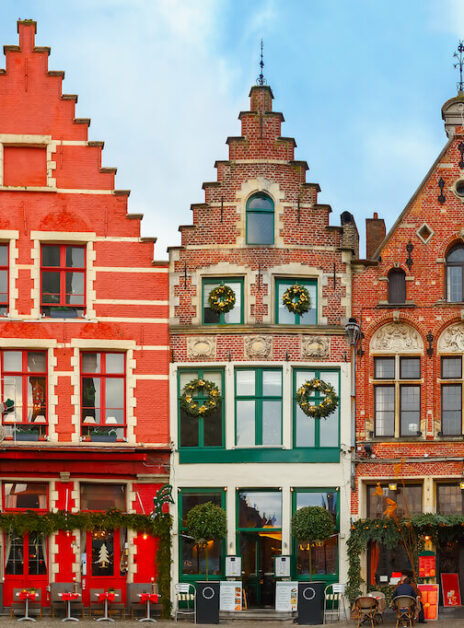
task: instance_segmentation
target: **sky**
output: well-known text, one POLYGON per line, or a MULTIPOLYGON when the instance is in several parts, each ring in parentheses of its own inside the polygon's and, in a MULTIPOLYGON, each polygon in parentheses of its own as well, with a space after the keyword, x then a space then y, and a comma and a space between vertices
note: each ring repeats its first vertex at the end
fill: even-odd
POLYGON ((249 108, 248 94, 259 73, 259 39, 264 38, 264 75, 275 96, 274 109, 285 114, 282 135, 297 139, 296 159, 308 161, 307 181, 320 183, 319 202, 332 205, 331 224, 339 224, 339 215, 346 210, 354 214, 362 237, 366 218, 376 210, 390 228, 446 142, 441 113, 443 103, 456 94, 457 71, 453 67, 453 53, 464 34, 464 0, 65 0, 2 0, 0 7, 0 44, 17 44, 16 19, 37 19, 37 45, 50 46, 49 69, 66 70, 63 92, 79 94, 76 117, 91 118, 89 140, 104 140, 103 166, 117 166, 116 189, 130 189, 129 212, 143 214, 142 235, 159 237, 155 249, 157 259, 167 259, 166 247, 180 244, 179 224, 191 224, 190 204, 204 201, 202 182, 217 180, 213 162, 227 158, 227 136, 241 135, 238 113, 249 108))

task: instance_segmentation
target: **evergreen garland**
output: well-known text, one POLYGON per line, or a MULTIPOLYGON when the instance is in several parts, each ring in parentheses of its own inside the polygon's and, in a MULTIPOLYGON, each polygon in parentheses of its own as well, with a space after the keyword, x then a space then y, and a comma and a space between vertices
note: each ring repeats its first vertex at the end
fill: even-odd
POLYGON ((80 530, 84 531, 103 530, 113 530, 121 528, 128 528, 137 532, 149 534, 159 538, 156 560, 158 588, 162 606, 161 617, 170 619, 171 613, 170 588, 171 547, 171 536, 172 516, 167 513, 162 513, 154 517, 148 515, 124 513, 116 509, 105 512, 86 512, 70 513, 65 511, 49 512, 42 514, 32 511, 16 513, 0 513, 0 529, 6 532, 15 532, 21 536, 30 531, 48 536, 59 531, 67 531, 80 530))

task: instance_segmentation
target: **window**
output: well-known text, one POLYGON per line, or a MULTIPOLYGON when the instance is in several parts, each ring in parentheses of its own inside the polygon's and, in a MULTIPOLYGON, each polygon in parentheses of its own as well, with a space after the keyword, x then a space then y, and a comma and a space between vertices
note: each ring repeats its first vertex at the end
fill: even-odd
POLYGON ((317 324, 317 281, 308 279, 296 278, 284 278, 280 279, 276 279, 276 323, 281 324, 297 325, 304 324, 317 324), (284 294, 287 289, 295 285, 304 286, 308 292, 310 297, 310 309, 306 312, 302 314, 291 313, 284 304, 282 300, 284 294))
POLYGON ((47 352, 5 350, 1 354, 2 386, 3 401, 6 405, 6 410, 3 415, 3 423, 6 428, 7 436, 20 440, 36 440, 47 435, 47 352), (12 406, 8 407, 8 401, 14 402, 12 406))
POLYGON ((5 575, 27 576, 47 575, 47 562, 48 550, 47 537, 43 534, 30 532, 20 536, 14 532, 7 535, 7 541, 5 545, 5 575))
POLYGON ((125 406, 125 353, 83 352, 81 356, 81 431, 83 437, 98 441, 113 441, 124 438, 125 434, 126 415, 125 406))
POLYGON ((202 320, 203 324, 238 324, 243 323, 243 279, 239 278, 209 278, 203 279, 202 288, 202 320), (235 295, 235 303, 233 308, 227 313, 219 313, 213 310, 209 306, 209 295, 212 290, 222 285, 227 286, 232 289, 235 295))
MULTIPOLYGON (((198 370, 179 371, 178 381, 179 407, 178 413, 179 419, 179 445, 181 448, 188 447, 211 447, 222 448, 224 444, 223 441, 223 415, 225 403, 223 399, 221 404, 211 413, 206 416, 193 417, 183 410, 180 404, 180 400, 184 387, 190 382, 198 378, 203 378, 214 383, 221 394, 224 389, 223 382, 223 372, 219 370, 200 369, 198 370)), ((200 405, 207 398, 199 395, 195 397, 200 405)))
POLYGON ((421 389, 419 381, 421 376, 421 366, 419 357, 378 357, 374 358, 374 379, 376 383, 374 387, 375 436, 418 436, 420 431, 420 400, 421 389))
POLYGON ((237 369, 235 373, 236 427, 236 447, 275 446, 281 446, 282 442, 282 371, 278 369, 237 369))
MULTIPOLYGON (((186 518, 189 511, 195 506, 209 502, 225 509, 225 495, 222 490, 214 489, 182 489, 179 501, 179 534, 180 576, 196 576, 206 574, 206 558, 205 547, 201 546, 195 545, 192 539, 188 538, 185 533, 186 518)), ((224 541, 217 540, 208 543, 208 575, 221 575, 224 551, 224 541)))
POLYGON ((437 500, 437 512, 441 514, 464 514, 464 491, 460 488, 459 484, 443 483, 445 484, 437 484, 436 488, 437 500))
POLYGON ((41 246, 41 310, 46 316, 57 317, 72 317, 83 316, 85 311, 85 246, 53 245, 47 245, 41 246))
POLYGON ((238 528, 243 529, 265 529, 274 528, 281 529, 282 525, 282 493, 279 491, 265 491, 246 490, 238 492, 238 528))
MULTIPOLYGON (((332 385, 337 395, 340 395, 339 375, 339 371, 333 370, 307 369, 305 370, 294 370, 294 389, 293 393, 294 413, 294 447, 339 447, 339 414, 340 403, 337 407, 329 416, 323 419, 316 419, 308 417, 301 409, 296 399, 296 395, 299 388, 307 382, 314 378, 320 379, 327 383, 332 385)), ((324 398, 318 393, 311 396, 314 403, 319 404, 324 398)))
POLYGON ((9 246, 6 244, 0 244, 0 315, 4 315, 8 313, 9 301, 9 292, 8 288, 9 284, 8 272, 9 266, 8 262, 9 252, 9 246))
POLYGON ((5 510, 46 510, 48 507, 47 503, 48 493, 48 483, 29 482, 25 481, 23 482, 3 482, 4 494, 4 504, 5 510))
POLYGON ((386 507, 386 497, 397 503, 396 515, 400 518, 410 515, 422 513, 422 484, 404 484, 396 483, 396 490, 390 490, 387 484, 381 484, 383 495, 376 495, 377 485, 371 485, 367 486, 367 517, 373 519, 382 518, 386 507))
POLYGON ((334 521, 334 534, 323 542, 310 544, 298 542, 294 538, 294 554, 296 558, 295 572, 298 578, 309 578, 309 551, 311 551, 312 578, 321 576, 336 575, 338 571, 338 542, 339 520, 339 493, 334 489, 328 490, 306 489, 296 489, 293 493, 293 513, 300 508, 311 506, 321 506, 330 512, 334 521))
POLYGON ((463 295, 464 291, 463 287, 464 283, 464 246, 460 245, 457 245, 450 250, 446 258, 447 299, 450 302, 462 302, 464 299, 463 295))
POLYGON ((391 304, 403 304, 406 300, 406 275, 403 269, 392 269, 388 274, 388 302, 391 304))
POLYGON ((441 358, 441 376, 442 380, 448 380, 447 383, 442 383, 441 388, 441 432, 443 436, 459 436, 463 433, 462 422, 462 357, 444 357, 441 358))
POLYGON ((93 511, 105 511, 115 509, 125 512, 127 511, 126 504, 126 486, 123 484, 112 484, 80 483, 80 510, 93 511))
POLYGON ((250 197, 247 202, 246 209, 246 243, 259 245, 264 244, 274 244, 274 204, 271 198, 267 194, 259 193, 250 197))

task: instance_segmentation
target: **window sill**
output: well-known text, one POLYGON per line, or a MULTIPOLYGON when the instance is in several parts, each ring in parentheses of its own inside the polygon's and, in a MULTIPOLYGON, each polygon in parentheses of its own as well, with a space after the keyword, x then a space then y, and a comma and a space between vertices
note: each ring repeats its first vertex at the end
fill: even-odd
POLYGON ((295 325, 277 324, 257 323, 243 324, 213 325, 212 324, 200 325, 170 325, 170 329, 171 333, 176 334, 195 335, 208 333, 215 334, 229 334, 233 333, 248 334, 266 333, 281 334, 300 334, 304 332, 316 335, 346 335, 345 327, 336 325, 295 325))

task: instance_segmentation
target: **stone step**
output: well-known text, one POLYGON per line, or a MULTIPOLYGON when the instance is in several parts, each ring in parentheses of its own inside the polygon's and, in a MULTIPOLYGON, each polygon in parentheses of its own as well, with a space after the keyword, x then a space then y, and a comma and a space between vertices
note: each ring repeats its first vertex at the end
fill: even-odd
POLYGON ((256 609, 249 609, 235 612, 233 611, 220 611, 220 620, 227 622, 232 622, 241 621, 246 622, 261 621, 289 623, 293 623, 294 616, 290 613, 284 612, 278 612, 273 609, 256 609))

